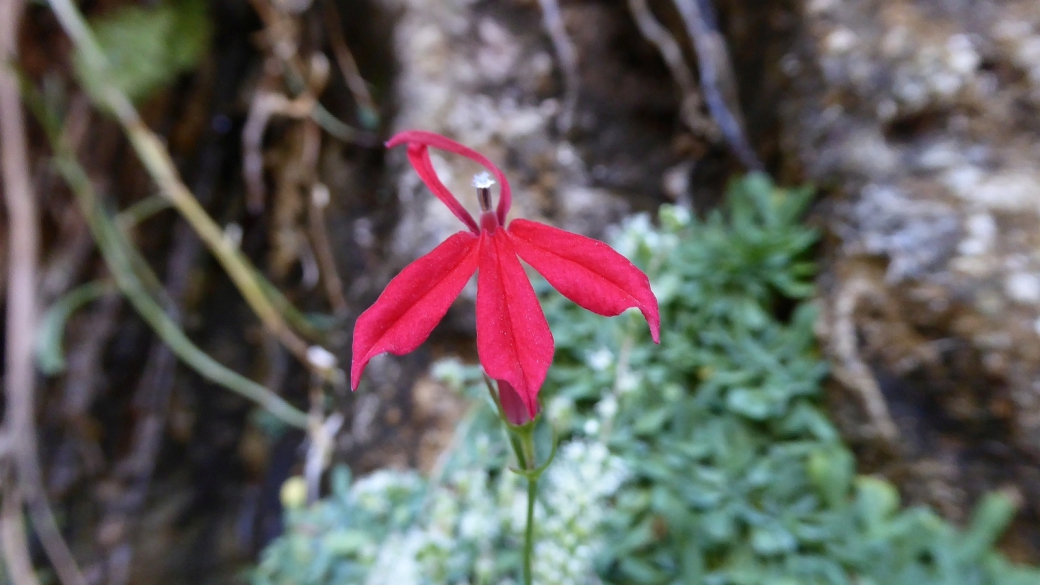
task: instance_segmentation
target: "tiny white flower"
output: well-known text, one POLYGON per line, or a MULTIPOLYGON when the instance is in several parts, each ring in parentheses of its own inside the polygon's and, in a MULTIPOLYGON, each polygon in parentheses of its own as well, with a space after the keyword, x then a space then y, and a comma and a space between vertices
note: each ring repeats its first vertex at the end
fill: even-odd
POLYGON ((588 355, 586 361, 589 367, 597 371, 604 371, 614 363, 614 356, 612 351, 605 347, 601 347, 588 355))
POLYGON ((583 431, 588 435, 594 435, 598 432, 600 428, 600 424, 598 420, 592 419, 588 419, 585 423, 583 427, 583 431))

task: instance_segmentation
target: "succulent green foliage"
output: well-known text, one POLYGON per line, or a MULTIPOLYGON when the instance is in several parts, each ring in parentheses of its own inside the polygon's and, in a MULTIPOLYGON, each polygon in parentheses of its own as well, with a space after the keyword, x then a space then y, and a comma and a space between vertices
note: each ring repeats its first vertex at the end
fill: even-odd
POLYGON ((309 508, 301 510, 290 509, 286 513, 286 521, 290 529, 274 544, 265 550, 260 565, 253 571, 252 578, 254 584, 283 583, 362 583, 377 559, 381 543, 394 534, 408 529, 417 520, 426 484, 417 474, 387 471, 376 472, 350 485, 350 474, 345 468, 338 468, 333 471, 332 494, 309 508))
MULTIPOLYGON (((525 479, 509 471, 508 447, 496 416, 483 404, 467 418, 459 435, 469 441, 447 457, 433 478, 425 480, 409 472, 379 471, 348 486, 343 470, 336 470, 332 496, 309 508, 287 512, 287 532, 264 551, 260 564, 250 574, 253 585, 364 583, 368 585, 437 585, 447 583, 515 584, 520 570, 526 500, 525 479)), ((560 448, 553 465, 542 479, 543 488, 536 506, 538 529, 534 568, 536 582, 543 585, 582 583, 592 574, 595 557, 602 548, 602 527, 613 495, 628 476, 621 461, 599 441, 570 440, 560 448)), ((441 373, 478 390, 480 371, 451 362, 440 365, 441 373)))
MULTIPOLYGON (((103 71, 92 65, 79 53, 75 61, 76 71, 88 92, 95 95, 112 85, 133 100, 139 100, 173 81, 178 75, 194 68, 207 49, 211 33, 211 26, 207 13, 207 2, 203 0, 167 0, 154 7, 123 6, 92 21, 91 26, 106 60, 106 66, 103 71)), ((94 100, 101 103, 105 100, 94 100)))
MULTIPOLYGON (((1023 585, 1040 582, 1040 571, 1010 565, 992 546, 1015 512, 1010 499, 998 493, 983 499, 967 529, 958 530, 925 508, 901 509, 897 490, 884 480, 856 475, 853 457, 817 403, 825 369, 813 337, 812 264, 807 258, 817 236, 798 221, 811 197, 809 190, 777 190, 764 176, 754 175, 732 184, 726 208, 701 220, 678 208, 664 208, 657 228, 643 215, 627 222, 614 245, 648 272, 662 307, 662 344, 654 346, 638 313, 604 321, 552 293, 544 302, 557 341, 556 357, 544 390, 546 415, 564 442, 543 483, 537 504, 538 534, 534 572, 538 584, 869 585, 1023 585)), ((445 362, 438 373, 478 401, 436 476, 415 489, 423 504, 405 506, 410 524, 389 529, 340 493, 310 509, 290 513, 287 533, 268 549, 253 582, 314 584, 353 582, 374 584, 515 583, 519 574, 519 546, 525 501, 523 480, 508 471, 507 445, 481 389, 479 370, 445 362), (347 529, 364 541, 367 555, 337 553, 331 536, 347 529), (333 577, 349 573, 359 576, 352 581, 333 577), (346 503, 329 513, 331 501, 346 503)))

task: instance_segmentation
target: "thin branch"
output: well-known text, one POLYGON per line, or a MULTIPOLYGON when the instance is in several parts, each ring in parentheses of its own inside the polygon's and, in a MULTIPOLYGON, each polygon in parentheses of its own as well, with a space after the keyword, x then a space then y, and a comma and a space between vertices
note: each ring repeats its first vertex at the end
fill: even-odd
POLYGON ((683 58, 681 47, 670 32, 655 18, 650 10, 646 0, 628 0, 629 9, 642 35, 649 41, 656 46, 669 69, 674 80, 683 94, 696 93, 697 89, 693 74, 683 58))
POLYGON ((342 21, 335 5, 335 0, 324 0, 323 5, 325 12, 326 29, 336 62, 345 81, 354 98, 359 111, 358 116, 359 120, 364 127, 371 129, 378 127, 379 119, 379 111, 368 89, 368 85, 361 76, 355 60, 346 43, 342 29, 342 21))
POLYGON ((341 316, 350 310, 343 291, 343 287, 332 251, 332 247, 326 226, 324 212, 330 201, 330 196, 328 187, 321 183, 316 183, 312 189, 309 210, 309 230, 316 259, 320 267, 322 281, 334 313, 341 316))
POLYGON ((34 335, 37 326, 36 287, 39 238, 36 201, 31 184, 25 131, 20 98, 19 81, 7 64, 15 62, 17 54, 17 33, 24 5, 20 0, 1 0, 0 5, 0 145, 5 199, 8 215, 9 254, 5 353, 6 357, 6 418, 4 426, 10 438, 16 462, 18 487, 28 498, 28 507, 37 534, 61 582, 66 585, 85 585, 85 581, 58 528, 44 492, 37 454, 35 419, 35 374, 33 361, 34 335))
POLYGON ((315 105, 313 98, 307 93, 293 101, 281 94, 270 91, 257 91, 254 95, 246 122, 242 131, 243 159, 243 177, 246 187, 248 208, 251 213, 258 214, 262 212, 265 206, 266 192, 263 175, 264 161, 262 149, 263 137, 271 117, 276 114, 282 115, 295 119, 303 119, 309 117, 315 105))
POLYGON ((629 9, 640 32, 647 40, 655 46, 662 57, 682 95, 681 116, 683 120, 690 129, 702 135, 717 137, 719 131, 715 123, 700 113, 701 99, 694 75, 683 57, 681 46, 667 28, 660 23, 653 15, 646 0, 628 0, 629 9))
POLYGON ((349 142, 362 146, 374 146, 378 144, 378 139, 373 133, 356 129, 338 119, 319 102, 311 90, 309 81, 304 74, 305 68, 297 52, 297 41, 288 33, 294 28, 284 19, 284 15, 266 0, 251 0, 251 4, 265 24, 265 32, 269 37, 273 54, 279 59, 285 82, 291 94, 296 97, 302 97, 310 92, 313 106, 308 114, 310 118, 331 135, 345 142, 349 142))
POLYGON ((746 139, 743 121, 741 117, 736 82, 725 41, 715 24, 709 0, 672 0, 685 24, 697 56, 702 91, 709 110, 716 121, 734 153, 749 170, 762 170, 763 165, 746 139))
POLYGON ((39 581, 36 576, 33 567, 27 545, 27 539, 22 512, 22 498, 15 481, 8 479, 5 483, 2 505, 0 503, 0 544, 2 544, 3 556, 6 572, 14 585, 39 585, 39 581))
POLYGON ((577 52, 567 33, 557 0, 539 0, 543 16, 543 23, 547 31, 561 65, 564 83, 564 92, 563 109, 557 120, 558 128, 561 132, 568 132, 573 125, 579 95, 580 81, 577 52))
POLYGON ((862 301, 878 293, 875 287, 867 277, 857 273, 844 281, 837 292, 833 308, 833 326, 829 341, 831 352, 838 358, 833 365, 834 376, 841 382, 859 395, 874 430, 878 436, 890 446, 898 445, 899 430, 890 412, 877 380, 860 354, 855 318, 856 311, 862 301))

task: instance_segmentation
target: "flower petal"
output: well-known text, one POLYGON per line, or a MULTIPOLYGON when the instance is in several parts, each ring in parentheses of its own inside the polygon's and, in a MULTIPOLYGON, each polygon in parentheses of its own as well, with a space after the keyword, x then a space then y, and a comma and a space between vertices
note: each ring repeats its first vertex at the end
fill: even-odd
POLYGON ((614 316, 631 307, 637 307, 647 320, 653 340, 659 344, 660 321, 658 303, 650 287, 648 277, 627 259, 602 242, 533 221, 517 219, 508 226, 507 231, 512 237, 517 254, 544 277, 555 288, 567 298, 590 311, 605 316, 614 316))
POLYGON ((421 179, 434 194, 439 199, 475 234, 480 232, 473 217, 450 191, 440 180, 434 169, 426 145, 410 143, 407 148, 407 157, 421 179))
MULTIPOLYGON (((388 149, 403 143, 408 143, 410 153, 413 145, 424 146, 429 146, 457 154, 470 159, 482 165, 494 175, 500 186, 499 200, 496 212, 500 224, 505 225, 507 215, 511 205, 511 188, 503 172, 487 158, 478 152, 456 142, 448 138, 432 132, 414 130, 401 132, 392 137, 386 144, 388 149)), ((431 190, 455 212, 455 208, 438 192, 439 188, 458 204, 457 200, 450 193, 433 171, 432 165, 428 166, 429 172, 429 177, 425 176, 409 153, 409 157, 417 171, 431 190)))
POLYGON ((554 342, 540 305, 526 274, 505 231, 500 229, 492 234, 485 232, 482 236, 476 307, 478 356, 489 377, 508 383, 517 392, 532 419, 537 413, 537 395, 551 363, 554 351, 554 342))
POLYGON ((511 384, 503 380, 497 380, 497 384, 499 392, 499 400, 504 416, 511 424, 520 426, 530 422, 533 418, 524 402, 511 384))
POLYGON ((376 302, 359 317, 354 327, 351 387, 356 390, 363 370, 372 357, 385 352, 401 355, 412 351, 425 341, 478 267, 480 238, 466 232, 460 232, 450 237, 441 244, 403 269, 387 286, 376 302))

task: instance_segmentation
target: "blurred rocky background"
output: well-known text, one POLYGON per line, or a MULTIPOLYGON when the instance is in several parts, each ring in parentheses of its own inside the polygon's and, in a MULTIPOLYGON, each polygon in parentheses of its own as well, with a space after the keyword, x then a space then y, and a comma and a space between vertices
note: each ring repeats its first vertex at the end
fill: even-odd
MULTIPOLYGON (((813 183, 820 192, 807 221, 821 230, 818 334, 831 370, 827 407, 857 454, 859 470, 893 479, 909 502, 932 505, 953 522, 963 522, 982 493, 1002 488, 1023 504, 1003 549, 1015 560, 1040 562, 1040 62, 1040 6, 1033 0, 273 0, 156 3, 99 0, 80 3, 122 73, 146 78, 134 100, 145 123, 160 135, 185 183, 228 237, 318 330, 309 341, 349 364, 351 323, 399 269, 462 227, 424 188, 400 152, 386 152, 380 144, 395 131, 414 128, 443 133, 499 162, 514 184, 514 213, 600 238, 627 215, 673 202, 700 214, 717 206, 727 180, 748 170, 765 169, 781 184, 813 183)), ((37 417, 43 485, 88 583, 224 583, 281 529, 278 489, 315 448, 302 431, 276 429, 248 403, 183 367, 113 288, 107 284, 57 332, 65 362, 37 380, 37 417)), ((416 354, 373 361, 361 392, 352 395, 341 383, 316 383, 314 369, 266 330, 188 224, 161 204, 126 232, 162 281, 163 305, 201 349, 307 411, 314 408, 314 387, 325 391, 319 412, 341 412, 346 420, 335 435, 334 457, 359 473, 386 466, 429 469, 450 439, 463 407, 425 373, 436 356, 472 356, 472 290, 416 354)), ((50 6, 26 4, 11 69, 59 119, 107 210, 122 211, 156 199, 154 184, 114 119, 91 104, 70 40, 50 6)), ((49 160, 53 153, 42 124, 29 118, 28 149, 41 229, 38 303, 51 310, 79 284, 109 279, 84 218, 49 160)), ((477 205, 469 181, 475 169, 435 155, 439 175, 470 209, 477 205)), ((44 558, 39 542, 29 541, 33 558, 44 558)))

